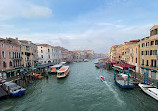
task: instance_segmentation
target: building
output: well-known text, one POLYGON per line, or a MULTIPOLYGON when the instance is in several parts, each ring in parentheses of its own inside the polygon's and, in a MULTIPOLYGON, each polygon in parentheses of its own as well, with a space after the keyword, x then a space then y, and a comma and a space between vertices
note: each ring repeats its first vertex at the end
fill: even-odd
POLYGON ((61 48, 52 46, 52 62, 55 64, 57 64, 61 62, 62 60, 61 48))
POLYGON ((20 73, 20 69, 22 64, 21 65, 22 60, 20 48, 20 46, 18 42, 18 38, 15 39, 11 38, 7 38, 5 39, 1 38, 0 41, 0 67, 1 77, 5 79, 9 77, 16 76, 18 72, 19 73, 20 73))
POLYGON ((140 66, 141 64, 140 70, 141 74, 148 74, 148 76, 154 79, 157 79, 158 81, 158 52, 157 54, 158 48, 158 26, 156 25, 154 26, 150 29, 150 36, 146 37, 142 39, 141 40, 139 44, 140 44, 140 66))
POLYGON ((52 54, 52 50, 53 52, 52 47, 53 46, 46 44, 39 44, 38 46, 37 44, 38 58, 38 62, 42 64, 52 63, 53 61, 52 56, 53 58, 52 54))
POLYGON ((140 73, 142 75, 147 76, 153 79, 157 79, 158 81, 158 52, 157 54, 158 48, 158 26, 156 25, 150 29, 150 36, 146 37, 142 38, 144 39, 132 40, 130 41, 120 45, 116 45, 111 47, 109 53, 109 57, 111 60, 115 60, 113 59, 120 61, 125 62, 132 65, 136 66, 136 71, 140 73))
POLYGON ((37 50, 36 52, 33 52, 37 49, 34 49, 34 45, 31 41, 23 40, 19 40, 19 43, 21 47, 22 62, 22 66, 25 67, 30 67, 35 65, 35 60, 36 62, 35 58, 37 54, 37 50), (35 53, 35 57, 34 55, 35 53))

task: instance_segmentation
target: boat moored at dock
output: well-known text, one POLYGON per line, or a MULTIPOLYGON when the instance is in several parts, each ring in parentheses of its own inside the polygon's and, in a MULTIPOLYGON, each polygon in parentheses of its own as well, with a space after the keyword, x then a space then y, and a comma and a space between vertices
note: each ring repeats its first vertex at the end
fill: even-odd
POLYGON ((64 65, 60 64, 56 64, 58 65, 51 66, 50 69, 50 73, 57 73, 57 71, 64 65))
MULTIPOLYGON (((150 85, 142 84, 140 83, 138 85, 147 94, 154 98, 154 99, 158 100, 158 85, 157 85, 157 88, 150 85)), ((157 84, 158 84, 158 83, 157 84)))
POLYGON ((8 93, 12 96, 16 96, 14 97, 20 96, 24 94, 25 94, 26 89, 20 86, 15 83, 11 82, 6 82, 3 84, 7 87, 5 88, 8 93))
POLYGON ((57 72, 57 78, 63 78, 67 76, 70 70, 69 66, 62 66, 61 69, 60 68, 57 72))

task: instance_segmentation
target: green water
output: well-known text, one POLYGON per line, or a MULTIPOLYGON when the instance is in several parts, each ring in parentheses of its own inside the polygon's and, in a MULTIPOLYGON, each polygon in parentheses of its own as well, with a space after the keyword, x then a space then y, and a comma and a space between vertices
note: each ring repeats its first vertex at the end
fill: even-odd
POLYGON ((113 80, 113 71, 109 71, 101 69, 96 69, 94 65, 95 60, 90 60, 92 61, 86 62, 74 63, 70 65, 71 70, 68 77, 64 79, 58 79, 54 76, 50 75, 48 80, 46 79, 35 81, 31 84, 29 86, 25 95, 21 97, 17 98, 11 98, 1 101, 0 102, 0 111, 158 111, 158 102, 149 96, 144 93, 138 86, 132 90, 123 90, 116 86, 113 80), (98 77, 102 75, 105 76, 106 80, 105 82, 101 82, 98 77))

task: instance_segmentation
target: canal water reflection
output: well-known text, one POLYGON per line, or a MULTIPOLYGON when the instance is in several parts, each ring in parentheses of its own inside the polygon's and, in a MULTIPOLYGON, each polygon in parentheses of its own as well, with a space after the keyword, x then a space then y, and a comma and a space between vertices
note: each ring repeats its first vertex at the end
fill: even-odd
POLYGON ((25 95, 21 97, 17 98, 11 98, 1 101, 0 102, 0 111, 37 111, 35 110, 42 111, 117 111, 157 111, 158 107, 158 102, 149 96, 142 92, 140 88, 137 87, 132 90, 125 90, 121 89, 117 86, 115 84, 113 80, 113 71, 109 71, 101 69, 96 69, 94 65, 95 60, 91 60, 88 62, 84 62, 74 63, 70 65, 71 70, 68 77, 58 80, 55 75, 50 75, 48 80, 46 79, 41 80, 37 81, 34 81, 34 83, 30 84, 25 95), (105 76, 105 82, 100 81, 99 76, 105 76))

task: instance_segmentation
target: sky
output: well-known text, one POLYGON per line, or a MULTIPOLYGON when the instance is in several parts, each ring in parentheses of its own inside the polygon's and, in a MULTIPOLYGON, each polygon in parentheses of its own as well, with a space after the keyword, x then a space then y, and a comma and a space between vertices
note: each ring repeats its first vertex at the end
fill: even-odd
POLYGON ((149 35, 150 28, 154 25, 158 25, 158 15, 157 8, 158 0, 97 0, 0 0, 0 37, 4 38, 9 37, 15 38, 16 36, 20 40, 29 40, 35 43, 46 43, 55 46, 61 46, 66 48, 70 50, 82 50, 89 49, 99 53, 107 53, 109 49, 112 45, 121 44, 130 40, 140 39, 149 35))

